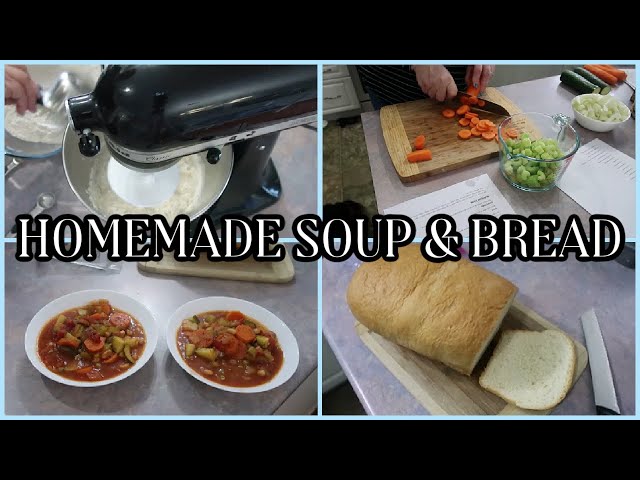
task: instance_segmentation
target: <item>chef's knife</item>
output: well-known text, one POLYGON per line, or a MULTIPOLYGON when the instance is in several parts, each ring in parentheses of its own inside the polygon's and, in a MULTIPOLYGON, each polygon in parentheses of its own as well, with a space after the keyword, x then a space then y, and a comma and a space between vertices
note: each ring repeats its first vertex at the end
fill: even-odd
POLYGON ((470 108, 474 110, 479 110, 484 111, 495 114, 501 116, 510 116, 510 114, 505 108, 498 104, 489 101, 484 98, 478 97, 478 100, 482 100, 484 103, 483 107, 476 104, 471 106, 468 101, 462 102, 462 98, 468 98, 473 97, 466 93, 459 91, 456 97, 457 100, 463 103, 469 104, 470 108))
POLYGON ((595 399, 597 415, 620 415, 620 410, 618 404, 610 366, 604 342, 597 318, 592 308, 581 316, 582 324, 587 346, 589 360, 595 399))

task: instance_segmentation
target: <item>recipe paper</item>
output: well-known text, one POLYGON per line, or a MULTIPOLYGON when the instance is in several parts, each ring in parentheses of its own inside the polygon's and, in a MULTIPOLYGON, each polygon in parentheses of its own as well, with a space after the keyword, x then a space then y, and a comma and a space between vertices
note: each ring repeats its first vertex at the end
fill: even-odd
POLYGON ((630 238, 636 238, 635 203, 635 193, 636 173, 635 160, 599 139, 595 139, 579 149, 566 170, 558 185, 565 193, 592 215, 597 214, 609 214, 620 220, 624 227, 626 236, 630 238))
POLYGON ((450 216, 455 220, 458 232, 464 237, 468 237, 469 227, 468 216, 475 214, 484 214, 498 217, 502 215, 516 213, 486 173, 479 176, 429 194, 424 195, 389 208, 384 210, 385 214, 405 215, 413 219, 417 230, 417 237, 424 236, 427 222, 430 217, 437 214, 445 214, 450 216))

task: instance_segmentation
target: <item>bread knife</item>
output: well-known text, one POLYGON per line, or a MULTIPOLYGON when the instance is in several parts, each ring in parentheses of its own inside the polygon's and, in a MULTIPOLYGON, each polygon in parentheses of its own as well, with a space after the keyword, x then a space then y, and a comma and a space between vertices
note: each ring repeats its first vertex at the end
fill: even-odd
POLYGON ((593 386, 597 415, 620 415, 620 410, 618 404, 611 370, 604 342, 597 318, 593 309, 582 314, 581 319, 584 333, 586 341, 593 386))

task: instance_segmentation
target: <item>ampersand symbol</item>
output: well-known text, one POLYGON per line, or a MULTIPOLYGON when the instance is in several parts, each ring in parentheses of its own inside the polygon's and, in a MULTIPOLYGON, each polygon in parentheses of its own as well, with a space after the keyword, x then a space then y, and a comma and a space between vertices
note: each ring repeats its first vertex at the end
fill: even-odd
POLYGON ((441 214, 431 217, 427 223, 426 228, 426 237, 422 240, 421 249, 424 257, 431 261, 438 263, 448 260, 460 260, 461 255, 458 249, 462 246, 462 235, 456 231, 456 226, 455 221, 451 216, 441 214))

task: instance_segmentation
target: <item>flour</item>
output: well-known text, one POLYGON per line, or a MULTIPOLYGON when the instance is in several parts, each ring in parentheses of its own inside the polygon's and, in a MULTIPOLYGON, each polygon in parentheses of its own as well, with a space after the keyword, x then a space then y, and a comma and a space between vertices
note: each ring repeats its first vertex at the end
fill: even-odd
POLYGON ((91 202, 96 210, 106 217, 115 214, 161 214, 171 223, 178 214, 190 215, 194 213, 194 209, 203 189, 204 179, 204 155, 198 154, 182 157, 178 164, 180 176, 179 182, 173 195, 167 200, 159 205, 151 207, 141 207, 128 203, 116 194, 110 186, 107 173, 109 161, 115 161, 106 156, 94 160, 90 175, 89 186, 87 190, 91 202))
POLYGON ((22 116, 17 113, 14 105, 5 106, 5 130, 11 135, 24 141, 57 145, 61 145, 67 124, 65 112, 55 112, 38 104, 35 114, 28 111, 22 116))

